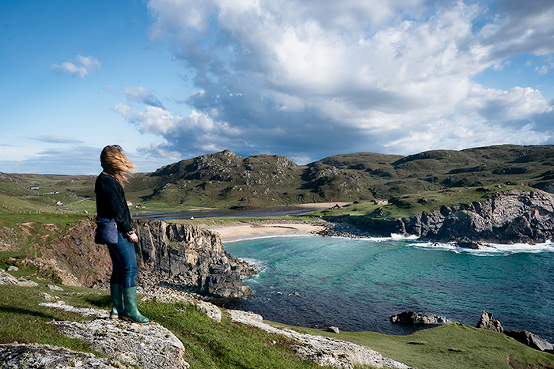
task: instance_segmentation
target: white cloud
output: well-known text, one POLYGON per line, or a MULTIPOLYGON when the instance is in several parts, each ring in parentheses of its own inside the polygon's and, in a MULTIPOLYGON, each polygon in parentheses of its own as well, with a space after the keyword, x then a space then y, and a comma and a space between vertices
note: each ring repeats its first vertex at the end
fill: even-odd
POLYGON ((527 120, 524 125, 528 123, 531 116, 538 114, 549 113, 553 111, 553 107, 550 104, 542 95, 540 91, 528 88, 515 87, 507 91, 495 89, 486 89, 479 85, 474 85, 470 93, 463 103, 464 105, 463 109, 467 116, 482 117, 490 121, 503 122, 509 122, 527 120))
POLYGON ((72 76, 78 76, 83 78, 93 71, 100 69, 101 63, 95 58, 91 56, 85 57, 78 55, 75 62, 64 62, 60 65, 52 64, 51 66, 51 70, 59 74, 68 74, 72 76))
MULTIPOLYGON (((207 152, 205 150, 222 150, 227 147, 217 144, 228 141, 231 137, 241 137, 241 129, 230 127, 227 123, 215 120, 206 114, 197 112, 193 110, 188 117, 184 117, 177 115, 173 115, 170 111, 160 108, 152 106, 146 106, 144 111, 135 111, 130 107, 121 103, 113 107, 113 110, 122 114, 127 121, 137 126, 138 130, 142 133, 148 133, 162 136, 172 145, 186 148, 186 152, 199 153, 207 152)), ((164 156, 163 152, 169 152, 169 155, 174 157, 177 150, 174 150, 166 144, 152 144, 150 148, 142 148, 142 152, 149 152, 156 156, 164 156)), ((215 112, 211 115, 217 115, 215 112)))
POLYGON ((508 58, 526 53, 544 55, 554 52, 554 23, 550 21, 554 12, 554 4, 542 1, 531 8, 512 0, 497 4, 505 13, 492 13, 495 7, 488 2, 438 1, 382 1, 280 0, 271 2, 215 0, 200 2, 189 0, 150 0, 148 6, 155 20, 150 29, 150 37, 155 40, 172 39, 176 47, 175 56, 194 72, 191 79, 200 92, 189 96, 187 101, 194 111, 189 117, 179 117, 164 109, 147 108, 144 112, 134 113, 133 119, 140 129, 163 136, 173 150, 184 150, 187 140, 198 148, 217 147, 230 148, 239 153, 272 152, 306 158, 356 150, 413 153, 421 149, 459 147, 459 142, 469 146, 503 143, 501 139, 526 140, 530 142, 546 142, 553 132, 544 130, 545 125, 533 125, 533 119, 552 112, 552 106, 539 90, 515 85, 509 90, 489 89, 472 82, 473 77, 489 67, 501 72, 510 64, 508 58), (484 128, 496 131, 486 134, 484 128))
MULTIPOLYGON (((163 158, 167 160, 167 162, 173 162, 178 161, 182 159, 182 157, 180 153, 176 151, 171 151, 166 149, 164 144, 156 142, 157 143, 152 143, 146 147, 138 147, 137 152, 144 155, 148 158, 155 158, 157 163, 157 158, 163 158)), ((149 159, 145 159, 142 156, 142 161, 146 161, 149 159)))
POLYGON ((61 174, 98 174, 101 170, 99 158, 101 149, 85 146, 77 146, 69 148, 41 148, 34 152, 28 152, 17 159, 4 158, 0 158, 0 164, 3 172, 10 173, 61 174))
POLYGON ((492 124, 485 121, 474 121, 464 118, 458 118, 447 122, 440 121, 433 124, 419 126, 417 131, 412 131, 400 139, 391 141, 390 145, 399 151, 413 153, 440 148, 447 148, 455 150, 459 150, 468 148, 507 143, 518 145, 524 145, 543 144, 545 140, 552 139, 553 135, 545 136, 543 134, 533 131, 530 124, 520 127, 509 129, 493 123, 492 124))

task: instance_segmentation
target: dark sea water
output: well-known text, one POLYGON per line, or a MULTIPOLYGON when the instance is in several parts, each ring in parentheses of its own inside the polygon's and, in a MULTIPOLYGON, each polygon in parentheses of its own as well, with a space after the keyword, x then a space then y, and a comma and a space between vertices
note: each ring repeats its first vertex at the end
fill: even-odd
POLYGON ((439 246, 405 239, 352 239, 311 236, 291 236, 225 242, 225 249, 236 257, 250 261, 260 267, 260 274, 243 280, 256 293, 227 307, 258 313, 266 319, 293 325, 324 328, 335 325, 344 331, 372 331, 398 335, 409 334, 417 329, 390 323, 389 316, 410 309, 425 314, 438 315, 472 326, 476 325, 483 310, 494 314, 494 318, 499 319, 505 329, 531 331, 550 342, 554 342, 554 244, 501 246, 488 250, 465 250, 446 245, 439 246))

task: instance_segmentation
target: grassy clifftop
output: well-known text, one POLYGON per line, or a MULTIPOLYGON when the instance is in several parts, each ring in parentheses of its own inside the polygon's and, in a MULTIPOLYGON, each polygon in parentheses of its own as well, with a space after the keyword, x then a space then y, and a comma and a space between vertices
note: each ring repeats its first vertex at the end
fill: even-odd
MULTIPOLYGON (((420 369, 463 369, 488 368, 493 369, 554 368, 554 356, 530 348, 500 333, 479 329, 456 323, 420 331, 407 336, 394 336, 371 332, 343 332, 336 334, 314 329, 288 327, 304 333, 328 336, 371 348, 390 358, 420 369)), ((317 368, 316 364, 302 360, 296 356, 291 348, 293 342, 278 334, 271 334, 255 328, 233 322, 224 314, 221 322, 214 321, 190 306, 183 310, 183 305, 152 302, 142 302, 139 307, 143 313, 175 334, 185 345, 184 360, 196 369, 211 368, 225 369, 246 368, 317 368)), ((39 305, 44 299, 38 296, 45 293, 76 307, 105 309, 107 314, 111 305, 109 292, 83 288, 63 286, 64 291, 53 291, 47 288, 45 280, 39 280, 39 287, 23 287, 0 284, 0 344, 17 342, 47 344, 82 352, 90 352, 103 357, 83 341, 68 338, 56 332, 49 322, 53 320, 83 321, 92 319, 77 314, 39 305)), ((271 323, 279 327, 286 326, 271 323)))

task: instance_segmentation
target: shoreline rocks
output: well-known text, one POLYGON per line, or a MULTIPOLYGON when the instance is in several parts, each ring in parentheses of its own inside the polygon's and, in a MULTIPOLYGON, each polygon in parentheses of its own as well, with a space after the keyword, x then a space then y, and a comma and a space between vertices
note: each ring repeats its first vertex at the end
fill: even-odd
POLYGON ((530 347, 540 351, 544 351, 549 352, 554 354, 553 345, 533 333, 524 330, 522 331, 504 331, 504 334, 515 339, 520 342, 530 347))
POLYGON ((392 234, 399 234, 409 236, 414 236, 423 241, 450 243, 455 243, 460 247, 475 249, 489 247, 490 243, 506 244, 521 243, 542 243, 554 239, 554 196, 541 191, 519 191, 514 190, 494 194, 489 199, 469 204, 463 204, 451 206, 445 206, 409 217, 392 220, 374 219, 355 219, 348 216, 339 217, 319 234, 325 236, 336 236, 357 238, 362 237, 388 237, 392 234))
POLYGON ((397 314, 392 315, 389 319, 391 323, 397 323, 407 325, 432 325, 445 324, 450 322, 447 318, 440 316, 434 316, 421 314, 414 311, 404 311, 403 313, 397 314))
POLYGON ((504 334, 534 349, 541 351, 549 352, 554 354, 554 350, 553 345, 535 334, 525 330, 521 331, 516 331, 504 330, 499 320, 492 318, 493 314, 492 313, 483 311, 480 319, 476 326, 477 328, 490 330, 504 334))
POLYGON ((483 311, 480 319, 476 326, 476 328, 491 330, 491 331, 503 333, 504 329, 501 324, 499 320, 492 318, 493 314, 492 313, 483 311))

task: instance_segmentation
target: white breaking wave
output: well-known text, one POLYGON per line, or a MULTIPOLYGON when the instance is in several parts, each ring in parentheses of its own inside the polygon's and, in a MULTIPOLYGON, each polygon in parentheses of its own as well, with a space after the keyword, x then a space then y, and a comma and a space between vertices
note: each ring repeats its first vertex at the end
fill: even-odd
POLYGON ((519 253, 535 253, 554 252, 554 244, 549 240, 543 243, 531 244, 522 243, 506 244, 487 244, 479 249, 472 249, 459 247, 454 243, 445 243, 423 242, 411 243, 409 246, 426 249, 438 250, 436 249, 450 250, 459 253, 470 253, 479 256, 490 256, 507 255, 519 253))

